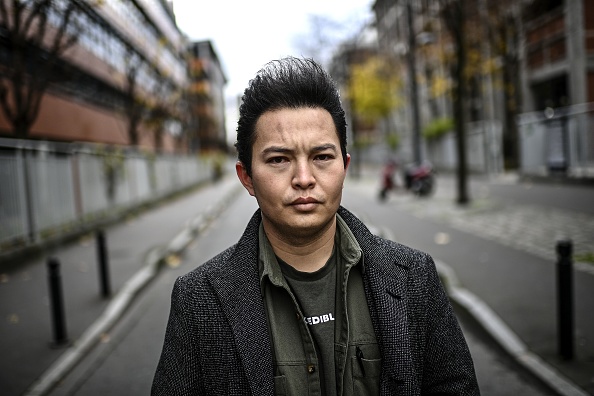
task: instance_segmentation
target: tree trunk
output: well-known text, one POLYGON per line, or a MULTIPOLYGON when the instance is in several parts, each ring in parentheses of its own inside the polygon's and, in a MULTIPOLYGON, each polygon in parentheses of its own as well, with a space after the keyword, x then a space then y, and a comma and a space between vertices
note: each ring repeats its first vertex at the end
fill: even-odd
POLYGON ((503 152, 505 169, 517 169, 519 164, 518 130, 516 120, 518 108, 521 98, 519 75, 519 63, 517 59, 509 56, 505 58, 503 69, 504 99, 504 119, 503 142, 503 152))
POLYGON ((453 105, 456 134, 457 158, 458 162, 457 171, 457 197, 456 202, 461 205, 465 205, 469 203, 470 199, 468 194, 467 177, 468 172, 467 165, 466 140, 465 108, 466 96, 466 84, 464 72, 466 64, 465 27, 466 17, 465 19, 466 5, 464 0, 456 0, 444 3, 443 14, 444 20, 453 39, 455 47, 455 60, 451 70, 454 86, 453 92, 454 94, 453 105))

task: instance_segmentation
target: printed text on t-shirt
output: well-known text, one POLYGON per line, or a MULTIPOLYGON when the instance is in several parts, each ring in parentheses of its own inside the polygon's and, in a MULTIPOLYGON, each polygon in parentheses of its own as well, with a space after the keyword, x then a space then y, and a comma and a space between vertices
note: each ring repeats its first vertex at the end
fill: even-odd
POLYGON ((320 316, 304 317, 304 321, 308 324, 310 325, 314 325, 331 321, 335 320, 331 312, 327 314, 321 315, 320 316))

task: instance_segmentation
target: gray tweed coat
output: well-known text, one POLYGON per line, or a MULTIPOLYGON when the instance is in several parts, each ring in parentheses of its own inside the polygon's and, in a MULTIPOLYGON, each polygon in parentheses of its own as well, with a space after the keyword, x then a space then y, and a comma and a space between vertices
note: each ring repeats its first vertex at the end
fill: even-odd
MULTIPOLYGON (((171 310, 161 357, 157 367, 151 395, 274 395, 273 368, 271 346, 263 300, 260 291, 258 272, 258 231, 261 215, 259 209, 252 218, 238 243, 176 281, 172 294, 171 310)), ((373 324, 382 354, 381 395, 479 395, 472 359, 448 299, 440 282, 432 259, 426 254, 373 235, 353 214, 341 207, 338 212, 350 228, 363 250, 365 266, 363 276, 365 291, 373 324)))

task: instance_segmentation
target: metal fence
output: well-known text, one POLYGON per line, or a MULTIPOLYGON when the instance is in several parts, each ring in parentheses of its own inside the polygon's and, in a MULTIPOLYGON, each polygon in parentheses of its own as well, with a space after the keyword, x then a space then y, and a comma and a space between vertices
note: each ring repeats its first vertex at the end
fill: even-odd
POLYGON ((564 174, 577 177, 594 175, 594 102, 561 108, 548 108, 544 111, 521 114, 518 118, 521 160, 520 171, 527 175, 539 175, 564 174))
POLYGON ((135 152, 115 152, 88 147, 74 150, 57 150, 29 143, 24 148, 12 141, 6 145, 7 139, 0 141, 0 250, 18 244, 28 244, 38 242, 72 227, 80 226, 154 200, 212 178, 212 165, 206 159, 193 156, 143 154, 135 152))
MULTIPOLYGON (((503 164, 501 145, 502 133, 502 125, 497 121, 479 121, 466 124, 466 158, 468 170, 472 172, 492 174, 502 172, 503 164)), ((457 169, 458 160, 456 140, 457 138, 455 132, 451 131, 438 139, 426 142, 426 154, 428 159, 437 169, 442 170, 453 171, 457 169)))

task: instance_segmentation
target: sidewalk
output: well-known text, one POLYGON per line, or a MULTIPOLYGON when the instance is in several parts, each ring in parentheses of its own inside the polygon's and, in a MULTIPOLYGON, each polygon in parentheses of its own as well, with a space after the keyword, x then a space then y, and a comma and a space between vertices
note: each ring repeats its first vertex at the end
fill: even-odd
POLYGON ((52 386, 94 346, 125 310, 136 294, 158 271, 159 265, 165 260, 175 261, 175 254, 184 248, 208 223, 214 219, 236 195, 240 186, 229 173, 221 182, 205 185, 187 195, 134 217, 128 219, 105 230, 112 293, 110 299, 101 296, 95 237, 91 235, 71 244, 55 248, 42 257, 24 263, 18 268, 0 274, 0 312, 4 319, 0 325, 0 348, 3 352, 0 359, 0 381, 3 395, 19 395, 28 390, 29 395, 41 394, 52 386), (46 262, 49 257, 57 259, 60 265, 68 344, 50 347, 54 338, 50 308, 46 262))

